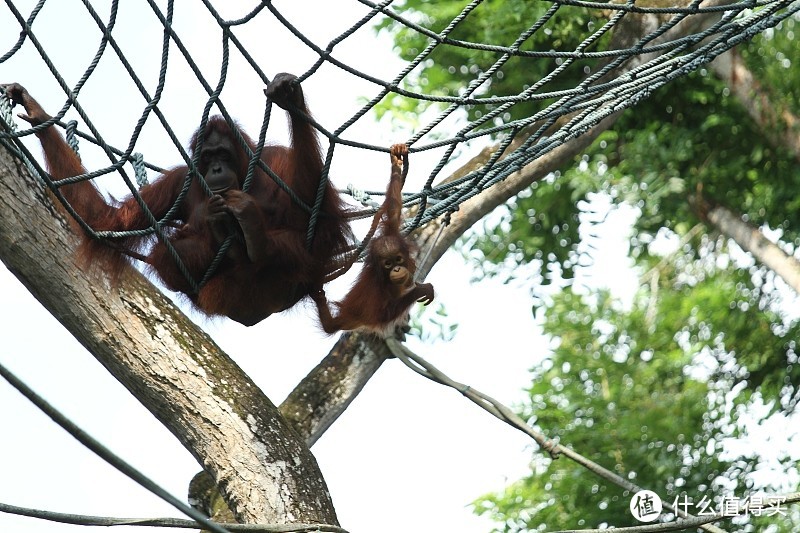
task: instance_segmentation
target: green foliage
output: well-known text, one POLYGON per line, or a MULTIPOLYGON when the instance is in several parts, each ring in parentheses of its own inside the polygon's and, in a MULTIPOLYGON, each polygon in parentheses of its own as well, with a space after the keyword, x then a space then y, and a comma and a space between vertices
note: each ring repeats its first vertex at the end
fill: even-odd
MULTIPOLYGON (((521 51, 574 50, 591 31, 605 22, 599 11, 580 8, 560 8, 543 26, 524 42, 518 43, 521 34, 546 13, 552 4, 523 0, 486 0, 450 31, 447 38, 474 43, 488 43, 508 47, 516 44, 521 51)), ((404 80, 404 88, 432 96, 461 96, 471 82, 488 72, 501 56, 500 52, 440 45, 404 80)), ((533 81, 542 79, 562 63, 562 59, 534 57, 512 57, 475 90, 474 95, 514 96, 529 88, 533 81)), ((461 0, 407 0, 394 8, 410 20, 437 34, 443 32, 467 5, 461 0)), ((431 39, 417 31, 386 18, 376 29, 392 32, 398 56, 411 62, 430 45, 431 39)), ((413 124, 430 108, 443 109, 445 104, 391 95, 375 109, 380 119, 386 112, 413 124)), ((595 60, 578 60, 546 87, 549 92, 572 87, 594 67, 595 60)), ((552 101, 532 101, 515 105, 502 119, 506 121, 531 116, 552 101)), ((498 104, 476 104, 466 108, 469 120, 477 120, 496 109, 498 104)))
MULTIPOLYGON (((625 204, 637 207, 642 212, 634 227, 632 254, 636 257, 648 253, 647 245, 664 228, 683 234, 700 220, 688 200, 698 194, 709 200, 729 206, 745 214, 751 223, 782 229, 784 240, 800 244, 800 197, 795 193, 800 187, 800 162, 781 149, 769 145, 739 103, 732 98, 718 79, 699 74, 675 82, 620 118, 612 129, 599 137, 584 157, 545 183, 539 184, 510 202, 501 225, 486 227, 468 242, 483 253, 488 262, 503 266, 543 260, 545 271, 559 270, 565 278, 571 278, 577 261, 579 238, 577 222, 584 213, 581 207, 592 192, 604 193, 618 205, 625 204)), ((495 275, 503 271, 489 264, 475 264, 485 275, 495 275)))
MULTIPOLYGON (((793 341, 799 333, 796 326, 778 336, 771 330, 775 319, 769 311, 751 311, 752 295, 745 292, 735 270, 709 268, 703 260, 688 260, 693 277, 669 283, 654 293, 643 289, 629 311, 603 291, 584 298, 568 289, 556 296, 546 309, 545 332, 558 341, 551 356, 532 370, 533 382, 521 414, 544 432, 601 465, 615 465, 615 472, 639 485, 656 491, 670 502, 683 493, 696 503, 704 496, 718 501, 724 494, 746 495, 750 489, 785 490, 780 477, 772 487, 754 487, 750 474, 758 468, 758 461, 742 461, 737 457, 722 458, 726 440, 741 436, 742 428, 737 422, 737 405, 745 405, 751 398, 750 391, 764 363, 789 368, 796 387, 800 381, 793 341)), ((475 502, 476 512, 489 515, 509 531, 637 525, 627 508, 632 495, 566 459, 554 461, 536 456, 531 475, 509 486, 503 493, 486 496, 475 502)), ((786 391, 761 381, 764 398, 786 397, 786 391)), ((798 523, 772 519, 779 531, 793 531, 798 523)), ((788 460, 785 469, 795 468, 788 460)))
POLYGON ((603 148, 603 156, 614 162, 616 181, 602 183, 608 193, 618 188, 625 193, 615 196, 620 201, 641 207, 642 215, 635 228, 640 232, 653 236, 663 227, 671 228, 681 221, 698 221, 687 200, 690 196, 700 193, 707 198, 747 214, 751 222, 784 229, 789 240, 796 238, 800 229, 800 200, 796 193, 800 180, 800 163, 784 150, 770 146, 738 101, 734 100, 720 81, 708 75, 698 74, 672 83, 668 89, 657 93, 643 105, 628 113, 615 125, 616 141, 603 148))
MULTIPOLYGON (((579 210, 577 206, 582 194, 576 182, 550 180, 538 183, 507 204, 499 224, 484 225, 483 232, 473 236, 466 246, 480 254, 471 256, 474 267, 483 269, 484 274, 501 275, 508 266, 535 262, 545 265, 544 272, 550 271, 547 265, 557 264, 563 269, 562 276, 571 277, 578 259, 573 247, 579 242, 579 210)), ((545 283, 552 281, 548 273, 542 278, 545 283)))
POLYGON ((738 49, 750 68, 759 73, 759 76, 769 88, 772 97, 778 97, 788 110, 796 114, 800 113, 800 94, 797 90, 797 67, 800 63, 800 49, 797 45, 797 41, 800 30, 800 22, 796 16, 779 23, 777 27, 755 37, 752 45, 738 49))

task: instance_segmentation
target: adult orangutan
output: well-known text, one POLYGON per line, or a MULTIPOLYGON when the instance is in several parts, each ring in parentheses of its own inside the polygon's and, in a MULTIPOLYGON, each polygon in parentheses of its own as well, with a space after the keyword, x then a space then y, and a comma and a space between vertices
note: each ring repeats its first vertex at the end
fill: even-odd
MULTIPOLYGON (((197 156, 197 169, 212 192, 209 196, 196 178, 192 178, 185 195, 178 199, 190 172, 185 164, 175 167, 141 188, 140 195, 152 215, 160 221, 178 201, 174 214, 161 227, 191 276, 201 281, 222 244, 231 235, 235 239, 211 277, 196 293, 160 239, 142 256, 135 252, 153 237, 135 236, 112 240, 93 239, 84 233, 79 253, 83 263, 117 274, 129 255, 141 257, 169 289, 184 293, 198 309, 209 315, 224 315, 249 327, 274 313, 290 308, 323 283, 327 275, 339 266, 341 255, 352 242, 345 207, 336 190, 327 183, 312 245, 306 245, 310 214, 291 199, 266 172, 257 167, 247 192, 243 190, 249 160, 236 136, 240 136, 254 153, 256 146, 243 130, 219 117, 213 117, 191 137, 190 149, 192 156, 197 156)), ((259 156, 306 205, 313 206, 321 179, 323 162, 315 130, 301 114, 309 114, 303 93, 293 74, 278 74, 263 92, 290 115, 292 146, 267 145, 259 156)), ((83 181, 61 185, 60 191, 79 216, 94 230, 124 231, 150 228, 149 219, 133 196, 107 203, 92 181, 83 181)), ((35 132, 41 142, 48 172, 57 180, 85 174, 86 170, 55 127, 50 126, 35 132)), ((14 103, 24 105, 25 113, 18 116, 35 126, 52 119, 20 84, 0 85, 14 103)))
POLYGON ((428 305, 434 298, 434 289, 430 283, 418 283, 413 280, 416 267, 411 244, 400 232, 402 217, 402 189, 404 178, 403 167, 407 165, 408 147, 402 143, 390 147, 391 167, 390 179, 384 202, 374 216, 372 227, 377 230, 376 236, 370 241, 363 267, 351 289, 340 302, 335 302, 336 314, 332 313, 323 289, 310 293, 318 309, 321 324, 325 332, 332 333, 336 331, 362 328, 384 335, 393 333, 395 327, 405 322, 408 310, 415 301, 428 305))

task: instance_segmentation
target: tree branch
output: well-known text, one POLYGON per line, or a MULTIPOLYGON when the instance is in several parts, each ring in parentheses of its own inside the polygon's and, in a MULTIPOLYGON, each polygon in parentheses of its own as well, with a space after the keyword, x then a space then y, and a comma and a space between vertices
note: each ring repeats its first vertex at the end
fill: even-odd
POLYGON ((391 355, 384 341, 372 334, 353 332, 343 334, 329 353, 297 386, 287 397, 281 405, 279 410, 305 440, 310 448, 347 408, 386 359, 391 355))

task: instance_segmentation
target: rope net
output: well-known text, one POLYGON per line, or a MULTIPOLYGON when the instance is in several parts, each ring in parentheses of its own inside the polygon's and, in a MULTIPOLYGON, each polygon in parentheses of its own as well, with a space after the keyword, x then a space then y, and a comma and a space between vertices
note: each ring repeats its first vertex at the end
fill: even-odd
MULTIPOLYGON (((518 20, 510 42, 470 42, 466 28, 493 19, 497 3, 467 0, 449 20, 426 17, 399 4, 354 0, 347 9, 322 3, 286 2, 194 2, 142 0, 133 3, 83 1, 70 6, 68 24, 53 1, 6 0, 0 23, 6 30, 0 38, 0 68, 5 78, 16 77, 53 115, 53 122, 65 129, 70 146, 93 151, 106 161, 85 174, 55 182, 43 171, 23 141, 37 130, 24 124, 18 130, 3 97, 1 142, 30 162, 51 190, 79 180, 99 178, 113 194, 138 194, 138 187, 168 167, 182 163, 195 168, 184 141, 215 112, 231 123, 238 120, 246 131, 260 131, 259 145, 282 134, 261 91, 278 71, 296 73, 319 121, 309 118, 324 142, 323 180, 345 181, 364 168, 370 187, 348 186, 346 192, 368 207, 359 214, 370 217, 378 204, 369 198, 381 194, 389 175, 383 157, 400 129, 412 154, 428 152, 430 165, 413 170, 417 181, 407 185, 403 205, 418 207, 405 223, 406 233, 457 210, 462 203, 482 193, 559 146, 582 135, 605 118, 636 103, 667 82, 698 69, 732 47, 796 13, 800 4, 787 0, 711 1, 690 0, 679 6, 630 1, 614 3, 567 0, 537 2, 532 20, 518 20), (536 49, 532 41, 568 17, 591 20, 576 47, 536 49), (475 75, 465 87, 419 91, 432 67, 475 75), (368 48, 398 32, 413 44, 406 59, 376 60, 368 48), (492 143, 498 147, 482 165, 443 180, 456 158, 492 143), (492 86, 510 70, 532 73, 526 84, 505 95, 492 94, 492 86), (341 104, 334 109, 314 110, 315 91, 341 94, 341 104), (419 111, 411 128, 384 113, 394 107, 419 111), (464 53, 474 54, 475 63, 463 65, 464 53), (41 88, 21 78, 35 75, 41 88), (364 162, 354 166, 347 153, 364 162)), ((170 214, 147 231, 162 239, 170 214)), ((94 237, 114 239, 125 235, 114 231, 95 232, 83 224, 94 237)), ((310 211, 309 239, 313 238, 317 206, 300 206, 310 211)), ((262 163, 253 152, 249 172, 262 163)))

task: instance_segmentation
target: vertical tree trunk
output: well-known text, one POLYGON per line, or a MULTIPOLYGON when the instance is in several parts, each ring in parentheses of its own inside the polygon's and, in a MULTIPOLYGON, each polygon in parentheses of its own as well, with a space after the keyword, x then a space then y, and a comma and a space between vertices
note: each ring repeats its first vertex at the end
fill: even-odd
POLYGON ((759 229, 752 226, 730 210, 722 206, 707 206, 701 209, 701 216, 720 232, 733 240, 743 249, 751 253, 756 260, 771 270, 788 284, 796 293, 800 294, 800 260, 788 254, 777 245, 765 237, 759 229))

